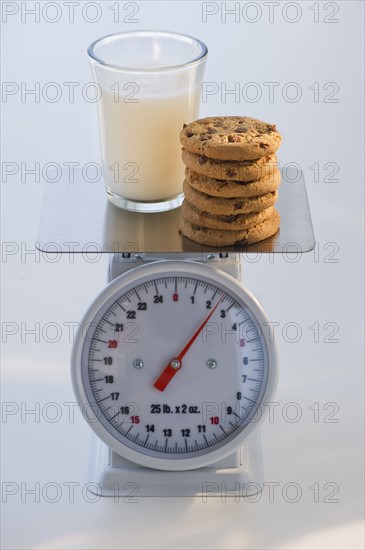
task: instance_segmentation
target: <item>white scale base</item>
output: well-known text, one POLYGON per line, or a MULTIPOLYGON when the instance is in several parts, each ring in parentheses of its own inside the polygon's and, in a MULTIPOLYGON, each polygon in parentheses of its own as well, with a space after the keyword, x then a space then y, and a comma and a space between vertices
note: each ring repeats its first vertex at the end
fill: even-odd
POLYGON ((263 485, 263 474, 261 442, 259 430, 255 430, 240 449, 225 459, 209 466, 192 470, 178 471, 165 471, 147 468, 128 461, 117 454, 104 444, 100 439, 93 435, 91 447, 88 491, 99 496, 132 498, 147 497, 198 497, 205 499, 212 497, 238 497, 242 498, 252 496, 260 492, 263 485))

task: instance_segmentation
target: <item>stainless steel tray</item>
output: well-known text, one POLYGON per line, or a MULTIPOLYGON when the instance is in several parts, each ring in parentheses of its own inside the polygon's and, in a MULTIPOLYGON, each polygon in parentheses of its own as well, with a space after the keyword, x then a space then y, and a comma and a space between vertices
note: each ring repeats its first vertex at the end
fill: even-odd
POLYGON ((311 251, 314 247, 315 241, 303 173, 287 170, 282 175, 282 183, 279 189, 279 197, 276 206, 281 215, 281 223, 279 231, 273 236, 256 244, 243 246, 211 247, 201 245, 183 237, 177 231, 180 214, 180 208, 161 213, 151 214, 134 213, 118 208, 109 202, 102 182, 93 183, 85 182, 79 174, 72 183, 62 179, 56 183, 47 183, 40 220, 37 242, 37 247, 42 251, 73 252, 78 253, 95 250, 102 253, 125 252, 154 253, 233 252, 294 253, 311 251))

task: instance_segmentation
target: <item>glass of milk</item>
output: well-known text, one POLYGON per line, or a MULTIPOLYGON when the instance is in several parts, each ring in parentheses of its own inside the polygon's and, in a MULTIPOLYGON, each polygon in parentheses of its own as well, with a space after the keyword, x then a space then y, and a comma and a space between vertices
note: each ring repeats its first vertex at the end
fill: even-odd
POLYGON ((110 35, 97 40, 90 45, 88 52, 95 82, 99 85, 100 99, 98 103, 103 171, 107 194, 112 203, 125 209, 140 212, 160 212, 178 207, 183 200, 182 187, 184 175, 179 134, 184 125, 198 118, 201 86, 207 55, 207 47, 200 40, 181 34, 156 31, 134 31, 110 35))

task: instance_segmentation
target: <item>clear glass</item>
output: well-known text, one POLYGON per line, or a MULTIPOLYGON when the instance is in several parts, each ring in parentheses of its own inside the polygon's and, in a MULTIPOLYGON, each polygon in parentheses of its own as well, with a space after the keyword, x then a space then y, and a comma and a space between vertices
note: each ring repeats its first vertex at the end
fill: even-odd
POLYGON ((108 197, 115 205, 129 210, 141 212, 158 212, 178 207, 183 200, 182 187, 184 175, 179 134, 183 125, 197 119, 199 114, 200 94, 208 48, 200 41, 190 36, 157 31, 133 31, 106 36, 92 43, 88 52, 95 82, 99 85, 100 97, 98 105, 104 178, 108 197))

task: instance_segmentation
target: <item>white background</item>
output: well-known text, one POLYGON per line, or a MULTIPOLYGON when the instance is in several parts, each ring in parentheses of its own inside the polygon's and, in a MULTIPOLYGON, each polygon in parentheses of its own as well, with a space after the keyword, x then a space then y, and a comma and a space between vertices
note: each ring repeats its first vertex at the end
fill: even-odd
POLYGON ((255 81, 261 87, 262 97, 253 103, 243 94, 240 98, 211 96, 201 105, 201 115, 237 114, 253 116, 276 123, 284 138, 279 161, 299 163, 305 173, 317 244, 316 252, 298 257, 296 263, 289 257, 248 258, 244 265, 244 282, 262 303, 271 320, 279 324, 276 329, 281 361, 281 374, 273 423, 266 420, 262 433, 266 482, 278 483, 272 503, 266 488, 259 502, 186 499, 140 499, 136 502, 88 501, 82 486, 86 483, 90 430, 77 410, 72 423, 67 402, 75 402, 69 377, 70 325, 79 321, 88 305, 105 284, 107 258, 94 262, 82 257, 63 257, 57 263, 24 251, 34 251, 44 186, 29 174, 22 183, 20 172, 2 180, 3 291, 2 296, 2 400, 8 413, 2 419, 2 548, 21 548, 151 548, 363 549, 363 459, 362 264, 363 233, 362 218, 363 190, 363 2, 283 2, 275 8, 273 23, 269 18, 269 7, 257 2, 241 2, 239 15, 222 16, 223 4, 209 3, 216 13, 203 22, 201 2, 138 2, 137 23, 122 22, 131 9, 120 1, 120 23, 113 22, 112 2, 99 2, 100 20, 92 24, 92 7, 83 19, 81 0, 71 24, 66 3, 58 2, 60 21, 49 23, 57 14, 53 4, 37 24, 23 9, 34 8, 34 2, 2 2, 2 9, 19 11, 2 22, 2 80, 32 87, 57 81, 64 92, 59 102, 49 103, 41 96, 38 104, 31 95, 22 102, 20 93, 2 98, 2 161, 33 166, 35 162, 100 162, 96 106, 84 100, 80 91, 91 79, 85 48, 97 37, 124 29, 163 29, 195 35, 208 44, 209 52, 205 81, 229 88, 255 81), (299 484, 302 494, 298 503, 286 502, 283 488, 288 481, 299 484), (296 103, 285 95, 285 84, 295 81, 303 93, 296 103), (324 180, 327 162, 338 164, 337 182, 324 180), (81 82, 71 104, 64 82, 81 82), (284 413, 296 415, 290 403, 297 402, 301 416, 297 422, 289 422, 284 413), (272 103, 263 82, 278 82, 272 103), (339 87, 330 104, 324 100, 334 88, 324 88, 329 81, 339 87), (39 483, 40 501, 25 492, 39 483), (332 490, 337 485, 336 502, 325 502, 332 490), (39 324, 40 337, 24 333, 39 324), (69 499, 69 483, 76 483, 74 499, 69 499), (314 177, 313 163, 320 167, 319 182, 314 177), (51 503, 56 487, 60 489, 58 502, 51 503), (315 503, 314 487, 318 483, 320 501, 315 503), (319 97, 309 88, 318 81, 319 97), (25 415, 25 409, 38 409, 40 413, 25 415), (6 495, 12 481, 15 495, 6 495), (294 343, 297 324, 301 338, 294 343), (56 423, 51 421, 56 412, 60 417, 56 423), (323 23, 325 17, 339 21, 323 23), (318 322, 319 335, 312 327, 318 322), (336 324, 339 331, 330 337, 336 324), (319 22, 314 22, 317 7, 319 22))

